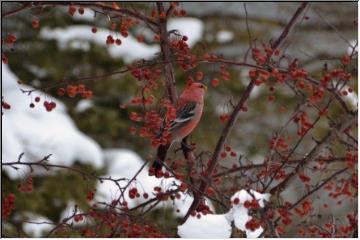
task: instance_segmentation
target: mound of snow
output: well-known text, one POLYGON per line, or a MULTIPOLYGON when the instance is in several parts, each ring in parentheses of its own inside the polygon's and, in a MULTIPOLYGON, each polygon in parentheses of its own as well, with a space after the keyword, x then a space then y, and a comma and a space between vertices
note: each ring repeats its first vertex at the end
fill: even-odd
MULTIPOLYGON (((51 164, 58 164, 67 166, 71 166, 76 160, 86 164, 90 164, 98 168, 103 166, 103 159, 101 147, 95 141, 79 131, 72 120, 66 112, 66 107, 58 100, 40 91, 34 91, 31 97, 21 92, 19 88, 27 90, 31 87, 21 84, 17 84, 17 78, 7 65, 2 64, 2 95, 5 101, 11 105, 11 109, 7 110, 3 110, 2 123, 2 163, 17 161, 19 155, 23 152, 25 153, 21 161, 36 161, 41 159, 48 154, 52 154, 49 160, 51 164), (56 102, 56 108, 49 112, 42 105, 44 100, 56 102), (35 103, 35 108, 29 108, 30 100, 36 96, 40 96, 41 100, 39 103, 35 103)), ((22 177, 30 170, 26 167, 16 166, 21 168, 17 171, 9 167, 2 167, 12 179, 22 177)))
POLYGON ((28 235, 35 238, 44 237, 42 236, 56 226, 54 224, 51 220, 43 216, 31 213, 26 213, 27 217, 29 220, 23 223, 23 231, 28 235))
MULTIPOLYGON (((155 196, 154 187, 161 186, 162 192, 175 189, 182 183, 174 178, 163 179, 159 179, 153 176, 148 176, 149 167, 146 165, 131 184, 124 193, 129 208, 132 208, 142 203, 155 196), (128 195, 129 190, 134 187, 136 187, 140 196, 140 198, 130 199, 128 195), (142 194, 147 192, 149 198, 145 199, 142 194)), ((127 180, 118 182, 121 187, 125 187, 130 179, 140 170, 144 163, 144 162, 134 151, 123 149, 104 149, 104 157, 108 167, 108 172, 104 177, 111 177, 114 179, 126 178, 127 180)), ((174 210, 174 214, 178 216, 184 216, 189 208, 194 198, 188 194, 180 193, 181 197, 180 199, 170 200, 161 203, 157 205, 157 208, 171 208, 174 210)), ((113 200, 118 198, 121 194, 118 187, 111 181, 104 181, 98 184, 95 199, 102 202, 104 201, 109 203, 113 200)), ((208 203, 210 209, 214 209, 210 202, 208 203)))
POLYGON ((232 230, 231 221, 227 215, 228 214, 209 214, 205 215, 202 215, 200 219, 196 217, 190 216, 186 222, 178 227, 178 235, 182 238, 230 238, 232 230))
POLYGON ((245 201, 249 201, 253 200, 253 196, 258 202, 260 207, 262 208, 265 206, 265 202, 269 200, 271 194, 262 194, 252 190, 249 191, 243 190, 237 192, 231 197, 232 207, 228 213, 224 214, 213 214, 201 215, 201 218, 193 217, 190 216, 184 224, 178 226, 178 235, 183 238, 230 238, 232 230, 231 225, 233 220, 235 227, 242 231, 246 233, 247 238, 256 238, 260 236, 264 229, 261 227, 253 231, 249 230, 245 226, 248 221, 252 219, 248 212, 248 209, 244 207, 245 201), (234 199, 238 198, 238 204, 234 204, 234 199))
MULTIPOLYGON (((89 42, 97 43, 95 44, 106 47, 110 55, 114 58, 122 58, 127 64, 135 60, 144 59, 150 59, 154 57, 156 53, 160 51, 159 45, 150 45, 138 42, 137 39, 130 34, 124 39, 119 32, 111 31, 105 28, 98 28, 95 34, 91 32, 92 26, 86 25, 77 25, 75 26, 71 26, 64 28, 57 28, 51 29, 47 27, 42 28, 40 34, 43 39, 52 39, 56 40, 60 49, 72 48, 75 49, 82 49, 85 51, 89 50, 89 42), (120 46, 114 45, 107 45, 106 40, 108 35, 112 35, 114 39, 119 38, 122 42, 120 46)), ((203 34, 204 25, 201 20, 194 18, 175 18, 168 21, 168 29, 171 30, 177 29, 181 34, 188 36, 188 43, 190 47, 200 40, 203 34)))

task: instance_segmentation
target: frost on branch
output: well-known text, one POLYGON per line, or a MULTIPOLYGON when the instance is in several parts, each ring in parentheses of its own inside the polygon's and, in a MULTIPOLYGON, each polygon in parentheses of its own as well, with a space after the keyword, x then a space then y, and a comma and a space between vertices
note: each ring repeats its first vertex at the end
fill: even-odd
POLYGON ((264 194, 251 190, 242 190, 235 193, 231 198, 232 208, 225 214, 208 214, 199 216, 190 216, 186 222, 178 227, 178 235, 183 238, 230 238, 232 230, 231 225, 233 221, 236 228, 246 233, 246 237, 251 238, 259 237, 263 231, 263 229, 249 213, 249 208, 253 206, 261 208, 265 207, 265 202, 269 200, 271 194, 264 194))

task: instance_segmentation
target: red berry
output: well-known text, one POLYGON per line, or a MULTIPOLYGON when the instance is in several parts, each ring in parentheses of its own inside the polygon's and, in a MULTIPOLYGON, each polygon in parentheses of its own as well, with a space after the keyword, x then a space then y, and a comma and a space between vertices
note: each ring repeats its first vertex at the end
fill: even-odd
POLYGON ((60 88, 57 90, 57 94, 60 96, 63 96, 65 93, 65 89, 64 88, 60 88))
POLYGON ((79 14, 82 15, 84 14, 84 8, 82 7, 81 6, 78 10, 79 14))
POLYGON ((17 38, 14 34, 10 34, 7 36, 6 43, 8 44, 12 44, 16 42, 17 38))
POLYGON ((182 39, 183 41, 187 41, 188 39, 188 37, 187 36, 183 36, 182 39))
POLYGON ((56 106, 56 103, 55 102, 51 102, 50 105, 53 110, 56 106))
POLYGON ((68 11, 68 12, 72 17, 76 11, 76 7, 74 6, 69 6, 68 11))
POLYGON ((97 28, 96 27, 92 27, 91 31, 93 32, 91 33, 96 33, 97 32, 97 28))
POLYGON ((116 39, 115 43, 117 44, 115 45, 121 45, 121 43, 122 43, 120 39, 116 39))
POLYGON ((239 198, 235 198, 233 201, 234 204, 237 205, 240 203, 240 199, 239 198))
POLYGON ((218 86, 219 82, 220 81, 216 78, 215 78, 211 80, 211 85, 214 87, 218 86))
POLYGON ((114 43, 115 41, 111 35, 108 35, 107 37, 106 44, 108 44, 109 45, 114 43))
POLYGON ((35 102, 39 102, 40 101, 40 97, 35 97, 35 102))
POLYGON ((39 26, 40 24, 38 19, 34 18, 32 21, 32 26, 34 29, 39 28, 39 26))
POLYGON ((6 103, 8 102, 2 101, 2 108, 6 109, 10 109, 11 108, 10 104, 6 103))
POLYGON ((203 79, 204 75, 202 71, 198 71, 196 74, 196 80, 200 81, 201 80, 203 79))

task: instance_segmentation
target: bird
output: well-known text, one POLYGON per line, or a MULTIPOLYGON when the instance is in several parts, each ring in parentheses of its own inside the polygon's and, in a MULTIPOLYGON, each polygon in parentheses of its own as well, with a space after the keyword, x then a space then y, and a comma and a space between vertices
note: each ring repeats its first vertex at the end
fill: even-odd
POLYGON ((157 159, 154 162, 152 166, 155 174, 162 169, 162 163, 165 159, 167 150, 172 144, 176 142, 180 142, 192 132, 200 122, 201 117, 203 113, 204 103, 204 98, 207 88, 203 83, 197 82, 193 82, 186 87, 183 91, 178 100, 176 104, 176 118, 170 122, 169 132, 170 134, 170 142, 166 145, 160 145, 158 149, 157 159))

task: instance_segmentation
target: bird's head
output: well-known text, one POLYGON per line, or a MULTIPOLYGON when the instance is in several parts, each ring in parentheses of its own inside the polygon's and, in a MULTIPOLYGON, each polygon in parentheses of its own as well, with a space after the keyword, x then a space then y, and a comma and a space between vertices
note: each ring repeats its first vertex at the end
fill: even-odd
POLYGON ((196 91, 200 91, 204 93, 207 91, 207 86, 200 82, 195 82, 191 83, 188 87, 188 89, 196 91))
POLYGON ((206 91, 207 91, 207 87, 202 83, 198 82, 194 82, 190 84, 184 89, 184 90, 181 97, 189 99, 193 99, 199 102, 204 100, 203 99, 206 91))

